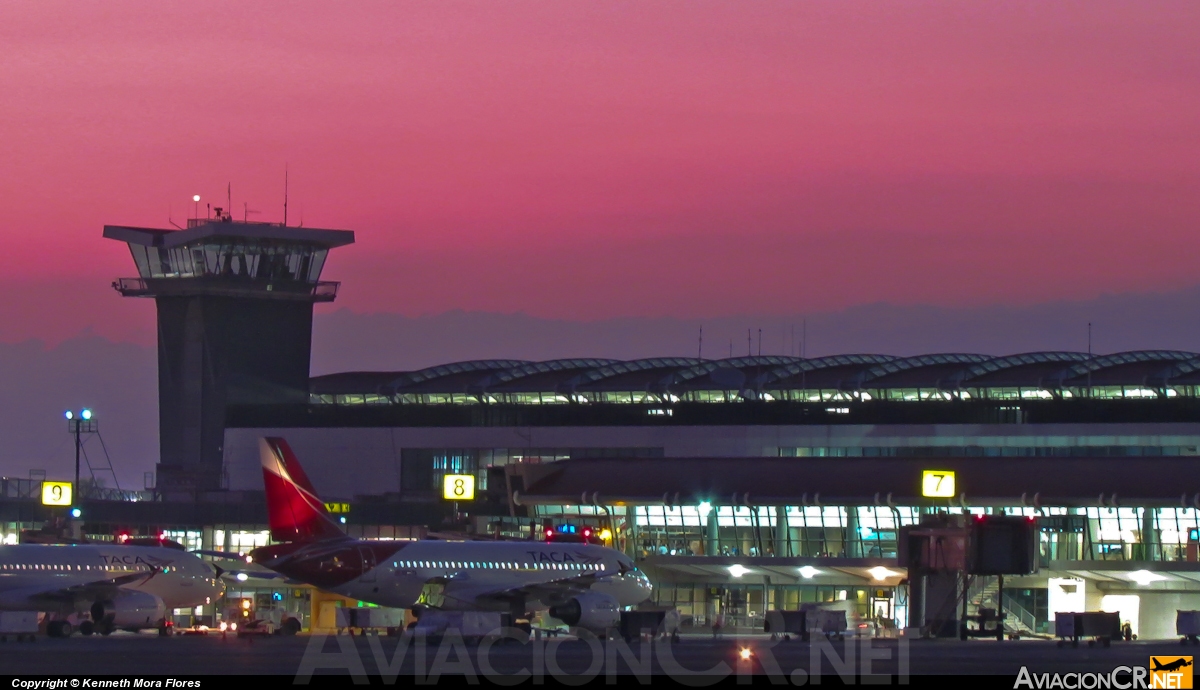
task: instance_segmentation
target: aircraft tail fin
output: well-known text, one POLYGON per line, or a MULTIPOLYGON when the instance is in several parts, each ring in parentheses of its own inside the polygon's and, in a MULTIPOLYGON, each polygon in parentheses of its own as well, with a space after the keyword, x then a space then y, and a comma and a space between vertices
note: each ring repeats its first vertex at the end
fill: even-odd
POLYGON ((347 537, 332 520, 285 439, 274 437, 265 437, 260 440, 260 459, 262 464, 270 530, 273 540, 286 542, 343 539, 347 537))

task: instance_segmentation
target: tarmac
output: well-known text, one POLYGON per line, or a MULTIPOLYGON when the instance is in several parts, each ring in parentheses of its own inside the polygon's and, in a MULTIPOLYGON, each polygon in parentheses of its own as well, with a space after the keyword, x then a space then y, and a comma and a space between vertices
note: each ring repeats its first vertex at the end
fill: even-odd
POLYGON ((4 674, 26 677, 177 677, 223 675, 273 675, 303 682, 312 675, 373 676, 389 682, 454 680, 463 676, 502 681, 541 676, 564 681, 613 681, 627 677, 639 683, 666 677, 699 680, 751 675, 767 677, 776 684, 814 684, 822 678, 852 682, 869 675, 884 683, 903 683, 906 679, 945 674, 1004 677, 1009 688, 1024 666, 1029 673, 1110 673, 1119 666, 1146 668, 1152 655, 1189 655, 1200 649, 1173 641, 1113 642, 1111 646, 1062 646, 1047 640, 922 640, 868 639, 784 641, 761 635, 738 637, 684 636, 675 644, 665 640, 583 640, 570 638, 474 643, 449 636, 439 642, 412 640, 401 647, 402 638, 338 635, 309 635, 244 638, 217 635, 160 637, 149 634, 116 633, 112 635, 0 643, 0 668, 4 674))

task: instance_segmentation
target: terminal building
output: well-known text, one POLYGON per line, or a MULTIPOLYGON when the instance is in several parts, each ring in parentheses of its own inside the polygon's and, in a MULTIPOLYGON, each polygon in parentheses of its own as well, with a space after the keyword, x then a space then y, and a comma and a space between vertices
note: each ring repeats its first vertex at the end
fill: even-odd
MULTIPOLYGON (((221 215, 175 231, 106 226, 105 237, 129 243, 139 275, 115 283, 124 296, 154 298, 158 309, 161 457, 154 488, 136 501, 85 502, 85 532, 103 538, 118 533, 165 534, 192 548, 235 553, 268 543, 257 442, 264 435, 286 437, 315 486, 353 536, 368 538, 537 538, 589 528, 636 559, 655 584, 655 603, 675 607, 698 627, 724 615, 727 625, 761 628, 764 611, 815 602, 844 607, 864 626, 900 627, 925 624, 912 618, 908 574, 898 560, 898 530, 935 514, 1020 514, 1037 522, 1040 572, 1006 581, 1003 593, 986 577, 965 584, 956 606, 1001 608, 1015 634, 1046 634, 1056 611, 1116 610, 1142 638, 1172 637, 1175 609, 1200 609, 1200 352, 1142 351, 1100 355, 1050 351, 1004 356, 961 353, 920 355, 850 354, 807 359, 787 357, 519 360, 462 361, 408 372, 352 372, 309 378, 312 303, 335 299, 338 284, 319 280, 329 250, 353 242, 353 233, 235 222, 221 215), (447 502, 440 489, 447 474, 474 475, 477 490, 473 501, 447 502), (928 489, 930 473, 950 483, 928 489)), ((262 606, 316 602, 321 595, 290 583, 251 578, 230 584, 231 594, 262 606)), ((19 488, 7 490, 0 509, 9 523, 35 527, 49 515, 19 488)), ((313 603, 304 625, 320 627, 317 603, 313 603)))

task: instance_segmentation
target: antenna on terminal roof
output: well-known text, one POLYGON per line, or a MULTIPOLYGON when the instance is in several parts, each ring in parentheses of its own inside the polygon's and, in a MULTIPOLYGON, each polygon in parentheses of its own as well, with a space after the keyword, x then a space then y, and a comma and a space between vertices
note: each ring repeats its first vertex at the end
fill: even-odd
POLYGON ((288 194, 288 170, 286 162, 285 164, 285 195, 283 207, 283 226, 286 227, 287 225, 287 216, 288 194))

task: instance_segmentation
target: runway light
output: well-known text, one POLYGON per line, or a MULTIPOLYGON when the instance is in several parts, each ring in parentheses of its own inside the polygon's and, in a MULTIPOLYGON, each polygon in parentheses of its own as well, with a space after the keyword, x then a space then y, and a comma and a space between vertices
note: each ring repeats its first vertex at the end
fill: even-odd
POLYGON ((750 660, 752 656, 752 651, 748 648, 742 648, 739 653, 741 660, 746 661, 750 660))
POLYGON ((802 577, 806 579, 810 579, 814 576, 819 572, 815 567, 806 565, 799 568, 799 572, 802 577))
POLYGON ((1147 570, 1140 570, 1129 573, 1129 579, 1142 586, 1146 586, 1156 581, 1167 579, 1162 576, 1147 570))
POLYGON ((731 576, 738 578, 742 577, 746 573, 750 572, 750 570, 739 564, 735 564, 728 567, 731 576))
POLYGON ((90 420, 92 417, 92 413, 90 409, 84 409, 81 411, 81 415, 82 419, 86 420, 90 420))
POLYGON ((895 575, 899 574, 881 566, 877 566, 872 568, 868 571, 871 575, 873 579, 880 581, 886 580, 887 578, 897 576, 895 575))
POLYGON ((248 575, 245 573, 237 573, 235 577, 238 581, 243 582, 244 582, 248 579, 248 575))

